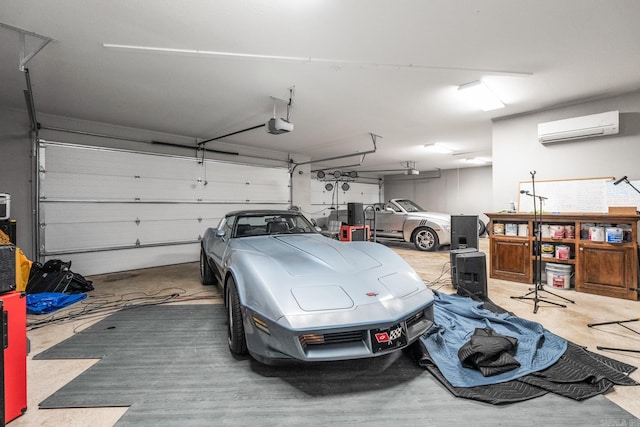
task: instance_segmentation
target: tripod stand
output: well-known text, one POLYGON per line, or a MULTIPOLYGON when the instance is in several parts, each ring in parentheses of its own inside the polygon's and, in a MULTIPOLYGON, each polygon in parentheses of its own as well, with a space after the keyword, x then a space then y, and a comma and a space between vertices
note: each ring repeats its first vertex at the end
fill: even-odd
MULTIPOLYGON (((593 323, 586 325, 589 327, 599 326, 602 325, 617 324, 635 333, 640 335, 640 332, 639 332, 622 324, 631 322, 640 321, 640 317, 635 319, 621 320, 597 323, 593 323)), ((640 350, 618 348, 597 346, 596 348, 600 350, 609 350, 629 352, 640 353, 640 350)), ((617 185, 624 181, 637 192, 640 193, 640 190, 633 185, 629 181, 626 175, 621 178, 615 181, 613 185, 617 185)))
POLYGON ((538 304, 542 302, 566 308, 566 305, 559 303, 543 299, 539 297, 539 292, 545 292, 571 303, 575 303, 574 301, 564 297, 545 290, 542 285, 541 276, 542 261, 541 256, 541 231, 539 218, 535 199, 539 198, 540 202, 540 217, 542 214, 542 201, 544 198, 536 195, 535 188, 535 177, 536 171, 531 171, 532 185, 532 193, 526 192, 523 193, 533 197, 534 222, 533 222, 535 257, 534 286, 533 290, 521 296, 512 296, 511 299, 530 300, 534 301, 534 308, 533 313, 536 314, 538 310, 538 304))

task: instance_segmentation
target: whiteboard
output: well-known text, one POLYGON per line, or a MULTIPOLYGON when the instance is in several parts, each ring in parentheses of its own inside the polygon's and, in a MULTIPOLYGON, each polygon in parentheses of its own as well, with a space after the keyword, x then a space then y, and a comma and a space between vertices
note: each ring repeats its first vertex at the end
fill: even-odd
MULTIPOLYGON (((635 206, 637 210, 640 209, 640 194, 624 181, 615 186, 613 177, 580 179, 549 181, 535 181, 535 197, 536 210, 548 213, 608 213, 609 206, 635 206)), ((518 212, 534 212, 534 197, 523 192, 533 193, 533 183, 529 181, 524 181, 519 184, 518 212)), ((640 180, 630 181, 633 186, 640 189, 640 180)))

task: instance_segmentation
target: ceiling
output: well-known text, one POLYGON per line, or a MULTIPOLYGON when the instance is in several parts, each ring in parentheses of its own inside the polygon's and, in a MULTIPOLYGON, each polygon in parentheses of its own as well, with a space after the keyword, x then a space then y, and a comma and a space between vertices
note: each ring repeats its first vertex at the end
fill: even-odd
MULTIPOLYGON (((315 161, 374 150, 372 134, 377 135, 375 153, 315 163, 315 168, 359 164, 357 170, 397 170, 412 162, 421 171, 467 167, 466 157, 491 157, 491 119, 640 89, 640 3, 636 0, 603 1, 599 0, 396 0, 228 0, 179 2, 172 0, 24 0, 0 2, 0 84, 0 107, 25 109, 25 75, 19 70, 20 54, 19 34, 8 26, 53 39, 27 63, 37 112, 194 137, 194 143, 263 124, 273 116, 274 105, 277 117, 287 117, 287 105, 293 92, 289 116, 295 130, 276 136, 259 129, 243 132, 206 144, 214 150, 218 144, 231 144, 306 155, 315 161), (464 103, 456 87, 481 78, 507 106, 486 113, 464 103), (442 142, 454 150, 454 154, 434 154, 424 149, 425 144, 442 142), (175 49, 171 52, 104 47, 105 44, 175 49)), ((33 35, 25 36, 25 53, 34 51, 41 40, 33 35)))

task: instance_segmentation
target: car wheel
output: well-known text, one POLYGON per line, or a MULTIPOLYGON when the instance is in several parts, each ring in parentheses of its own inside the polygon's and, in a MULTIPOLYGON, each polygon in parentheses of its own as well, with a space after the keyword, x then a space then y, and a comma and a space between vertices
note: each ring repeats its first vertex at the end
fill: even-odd
POLYGON ((478 219, 478 236, 482 236, 485 232, 486 230, 486 226, 482 220, 478 219))
POLYGON ((201 283, 204 285, 211 285, 215 283, 215 278, 214 273, 209 264, 207 260, 206 253, 205 255, 204 249, 201 248, 200 259, 200 269, 201 283))
POLYGON ((425 251, 433 251, 437 249, 439 245, 439 240, 437 235, 434 230, 426 227, 422 227, 417 229, 414 233, 413 241, 415 246, 418 250, 425 251))
POLYGON ((241 310, 239 297, 234 279, 230 277, 227 282, 227 313, 228 335, 228 345, 231 352, 237 355, 242 355, 247 353, 246 341, 241 310))

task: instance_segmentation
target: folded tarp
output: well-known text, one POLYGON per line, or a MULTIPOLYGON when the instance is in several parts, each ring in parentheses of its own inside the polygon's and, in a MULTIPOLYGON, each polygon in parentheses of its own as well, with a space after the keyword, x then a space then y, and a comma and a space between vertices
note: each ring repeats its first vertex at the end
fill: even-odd
POLYGON ((496 313, 483 308, 483 302, 460 296, 435 292, 434 309, 435 324, 426 335, 421 336, 421 342, 428 352, 432 360, 449 383, 455 387, 472 387, 509 381, 531 373, 543 370, 557 362, 567 349, 567 341, 543 328, 540 324, 520 318, 508 313, 496 313), (476 329, 488 327, 500 334, 517 339, 518 344, 513 356, 520 364, 518 368, 496 375, 485 377, 479 370, 463 366, 458 356, 459 349, 471 339, 476 329))
POLYGON ((60 309, 71 305, 88 297, 86 294, 73 294, 71 295, 63 293, 41 292, 43 293, 27 294, 27 312, 30 314, 46 314, 54 312, 60 309))

